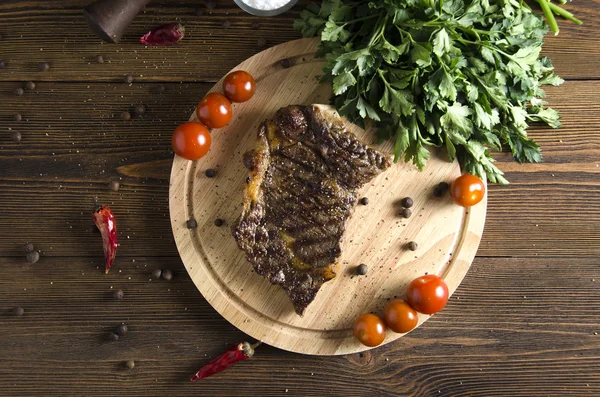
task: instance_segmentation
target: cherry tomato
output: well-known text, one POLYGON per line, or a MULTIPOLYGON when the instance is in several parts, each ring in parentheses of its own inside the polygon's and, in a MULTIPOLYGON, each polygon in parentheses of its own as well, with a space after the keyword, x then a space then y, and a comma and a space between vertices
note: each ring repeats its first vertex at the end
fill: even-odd
POLYGON ((441 278, 436 275, 431 274, 416 278, 409 284, 407 292, 407 301, 412 308, 421 313, 428 314, 433 314, 438 312, 444 308, 449 298, 449 291, 447 285, 441 278))
POLYGON ((368 313, 369 314, 364 314, 357 318, 353 327, 353 333, 356 339, 357 339, 363 344, 370 347, 378 346, 384 341, 385 337, 386 327, 384 321, 378 316, 368 313))
POLYGON ((232 118, 232 109, 230 101, 223 95, 219 93, 214 92, 206 95, 199 103, 197 109, 197 115, 199 120, 208 128, 220 128, 226 126, 232 118))
POLYGON ((203 124, 196 122, 187 122, 178 126, 175 130, 172 136, 172 147, 176 154, 188 160, 196 160, 204 156, 209 150, 211 143, 211 136, 208 130, 203 124))
POLYGON ((485 186, 481 179, 476 176, 469 174, 464 174, 456 179, 451 185, 450 190, 450 194, 455 203, 464 207, 470 207, 475 205, 481 201, 485 194, 485 186))
POLYGON ((245 102, 252 98, 256 89, 255 79, 248 72, 242 71, 236 71, 227 75, 223 83, 223 89, 225 96, 233 102, 245 102))
POLYGON ((418 314, 405 300, 395 299, 388 303, 385 309, 385 314, 384 316, 386 325, 393 331, 397 333, 405 333, 410 331, 415 328, 418 322, 418 314))

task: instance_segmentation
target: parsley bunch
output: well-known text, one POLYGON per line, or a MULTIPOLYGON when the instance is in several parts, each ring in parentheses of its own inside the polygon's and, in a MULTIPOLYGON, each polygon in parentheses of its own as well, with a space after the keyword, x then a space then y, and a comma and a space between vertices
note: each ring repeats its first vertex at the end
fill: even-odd
POLYGON ((564 80, 554 74, 550 59, 539 56, 548 28, 543 19, 518 0, 385 0, 373 1, 323 0, 320 5, 310 4, 293 25, 305 36, 320 36, 321 41, 318 53, 326 62, 322 78, 332 82, 333 90, 332 103, 341 114, 360 124, 375 122, 381 138, 395 138, 395 156, 412 162, 422 171, 429 156, 428 146, 445 147, 450 159, 458 158, 464 170, 493 182, 508 183, 503 174, 494 164, 489 149, 501 150, 503 144, 508 145, 517 161, 540 162, 541 158, 540 147, 526 135, 529 122, 543 122, 554 128, 560 127, 558 112, 544 106, 542 84, 560 85, 564 80))

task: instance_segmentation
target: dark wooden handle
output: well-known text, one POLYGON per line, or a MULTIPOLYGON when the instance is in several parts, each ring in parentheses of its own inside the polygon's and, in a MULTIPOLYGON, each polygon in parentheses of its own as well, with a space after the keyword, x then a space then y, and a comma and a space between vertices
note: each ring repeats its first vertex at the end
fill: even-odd
POLYGON ((96 34, 102 39, 108 42, 115 43, 119 42, 125 30, 130 24, 135 17, 151 0, 98 0, 84 8, 84 14, 89 24, 96 34))

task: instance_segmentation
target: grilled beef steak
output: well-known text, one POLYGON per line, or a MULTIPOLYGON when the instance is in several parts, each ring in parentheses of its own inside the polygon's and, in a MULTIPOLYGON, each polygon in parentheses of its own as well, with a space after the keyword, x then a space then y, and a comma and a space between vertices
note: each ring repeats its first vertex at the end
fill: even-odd
POLYGON ((244 195, 242 216, 233 229, 233 234, 240 248, 245 251, 256 272, 285 290, 293 304, 297 313, 301 315, 314 298, 323 283, 335 277, 337 264, 346 223, 357 200, 357 189, 390 166, 390 157, 367 146, 345 129, 342 119, 329 106, 316 105, 312 106, 288 106, 277 111, 272 120, 264 122, 260 128, 255 148, 244 155, 243 160, 250 173, 244 195))

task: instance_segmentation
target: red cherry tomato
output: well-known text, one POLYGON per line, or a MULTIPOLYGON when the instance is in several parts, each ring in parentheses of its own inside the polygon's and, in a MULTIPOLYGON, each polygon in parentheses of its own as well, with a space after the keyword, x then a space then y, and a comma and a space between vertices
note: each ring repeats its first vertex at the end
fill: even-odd
POLYGON ((214 92, 206 95, 199 103, 197 109, 197 115, 199 120, 208 128, 220 128, 226 126, 232 118, 232 109, 230 101, 223 95, 219 93, 214 92))
POLYGON ((485 186, 481 179, 476 176, 469 174, 464 174, 451 183, 450 194, 455 203, 464 207, 470 207, 475 205, 481 201, 485 194, 485 186))
POLYGON ((436 275, 431 274, 416 278, 409 284, 407 292, 407 301, 412 308, 421 313, 428 314, 433 314, 438 312, 444 308, 449 298, 449 291, 447 285, 441 278, 436 275))
POLYGON ((252 98, 256 89, 256 84, 254 78, 248 72, 242 71, 236 71, 227 75, 223 83, 223 89, 225 96, 233 102, 245 102, 252 98))
POLYGON ((211 136, 208 130, 203 124, 196 122, 187 122, 178 126, 175 130, 172 136, 172 147, 176 154, 188 160, 196 160, 204 156, 209 150, 211 143, 211 136))
POLYGON ((384 316, 386 325, 393 331, 397 333, 405 333, 410 331, 415 328, 418 322, 418 313, 403 300, 395 299, 388 303, 385 309, 385 314, 384 316))
POLYGON ((356 339, 357 339, 363 344, 370 347, 378 346, 384 341, 385 337, 386 328, 385 324, 381 318, 373 314, 364 314, 357 318, 353 327, 353 333, 356 339))

